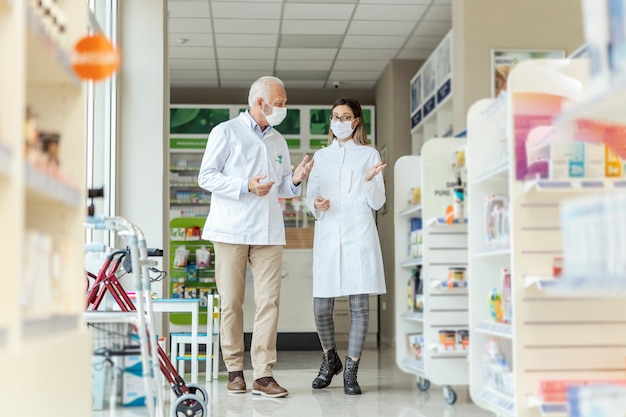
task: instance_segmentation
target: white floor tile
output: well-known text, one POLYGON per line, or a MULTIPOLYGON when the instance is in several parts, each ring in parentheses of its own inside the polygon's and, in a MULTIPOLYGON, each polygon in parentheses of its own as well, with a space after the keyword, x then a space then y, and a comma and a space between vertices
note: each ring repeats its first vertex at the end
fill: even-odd
MULTIPOLYGON (((280 399, 271 399, 251 395, 252 373, 248 360, 244 373, 248 387, 248 394, 231 395, 226 393, 226 371, 221 369, 219 380, 206 384, 210 399, 207 408, 207 415, 214 417, 385 417, 468 417, 493 416, 493 414, 481 409, 470 402, 466 387, 454 387, 458 395, 458 402, 452 406, 446 404, 443 397, 442 388, 433 385, 428 392, 421 392, 417 389, 415 376, 400 371, 396 366, 394 353, 390 348, 364 352, 358 375, 358 380, 364 393, 359 396, 348 396, 343 393, 342 374, 335 376, 331 385, 324 390, 315 390, 311 388, 311 383, 317 373, 321 359, 320 352, 279 352, 277 364, 274 369, 274 378, 284 387, 289 390, 289 397, 280 399)), ((93 412, 92 417, 126 417, 147 416, 147 409, 140 408, 116 408, 112 414, 109 410, 93 412)), ((172 416, 170 408, 166 407, 165 417, 172 416)))

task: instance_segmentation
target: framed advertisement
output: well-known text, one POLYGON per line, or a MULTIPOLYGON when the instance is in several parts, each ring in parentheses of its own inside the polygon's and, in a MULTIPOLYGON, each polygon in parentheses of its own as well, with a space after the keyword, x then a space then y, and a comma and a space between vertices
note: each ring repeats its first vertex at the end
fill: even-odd
POLYGON ((420 109, 422 102, 422 90, 421 73, 418 73, 413 79, 410 84, 411 102, 411 114, 414 114, 416 110, 420 109))
POLYGON ((560 59, 565 58, 565 50, 550 50, 532 49, 528 50, 520 49, 503 50, 495 49, 491 49, 491 72, 492 76, 491 89, 491 97, 498 97, 502 91, 506 90, 508 77, 513 67, 520 61, 531 59, 560 59))

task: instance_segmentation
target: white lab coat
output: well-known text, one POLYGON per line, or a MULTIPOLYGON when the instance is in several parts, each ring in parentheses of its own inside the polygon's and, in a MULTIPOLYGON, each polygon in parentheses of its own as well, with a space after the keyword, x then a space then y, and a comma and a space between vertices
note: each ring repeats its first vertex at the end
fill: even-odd
POLYGON ((290 198, 300 194, 301 185, 293 186, 289 151, 284 137, 273 128, 263 136, 263 140, 254 130, 253 122, 246 114, 242 113, 238 117, 217 125, 211 131, 203 157, 198 178, 198 182, 201 187, 211 192, 211 206, 202 234, 202 239, 233 244, 263 245, 282 245, 286 244, 282 209, 279 202, 279 197, 290 198), (261 197, 247 191, 248 179, 260 175, 268 175, 263 181, 274 181, 275 183, 268 194, 261 197))
POLYGON ((382 207, 385 201, 385 190, 382 172, 368 182, 363 181, 364 174, 381 159, 377 150, 371 146, 358 145, 353 140, 340 144, 336 139, 331 145, 316 152, 314 156, 314 166, 309 176, 307 192, 307 205, 316 218, 314 238, 313 261, 313 296, 326 298, 358 294, 382 294, 386 292, 381 250, 373 211, 382 207), (319 196, 330 200, 330 208, 326 212, 314 209, 314 199, 319 196))

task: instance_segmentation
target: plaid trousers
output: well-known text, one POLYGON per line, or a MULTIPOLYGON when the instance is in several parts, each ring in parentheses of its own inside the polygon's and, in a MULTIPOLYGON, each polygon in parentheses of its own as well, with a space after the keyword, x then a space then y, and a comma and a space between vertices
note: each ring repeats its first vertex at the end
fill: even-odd
MULTIPOLYGON (((369 294, 357 294, 349 296, 349 300, 351 315, 351 323, 349 335, 348 352, 348 356, 356 359, 360 358, 363 348, 367 332, 369 320, 369 294)), ((322 298, 314 297, 314 314, 317 331, 323 349, 326 351, 336 347, 335 340, 333 313, 335 298, 322 298)))

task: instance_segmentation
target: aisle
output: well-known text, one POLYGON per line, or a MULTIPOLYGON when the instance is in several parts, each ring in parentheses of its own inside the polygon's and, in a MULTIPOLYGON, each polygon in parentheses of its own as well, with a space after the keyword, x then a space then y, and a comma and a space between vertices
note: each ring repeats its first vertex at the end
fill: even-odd
MULTIPOLYGON (((211 417, 352 417, 474 417, 493 416, 488 411, 482 410, 467 401, 467 390, 459 387, 459 402, 453 406, 446 405, 439 387, 433 386, 428 393, 422 393, 417 390, 414 377, 399 370, 395 364, 395 355, 393 349, 387 348, 382 351, 370 350, 365 352, 359 372, 359 381, 364 393, 360 396, 347 396, 343 394, 342 374, 335 377, 330 387, 323 390, 313 390, 310 385, 317 372, 321 358, 318 352, 279 352, 275 375, 276 380, 290 392, 289 397, 282 399, 270 399, 254 396, 250 392, 252 373, 248 363, 244 372, 248 386, 248 393, 240 395, 227 395, 226 390, 226 373, 221 369, 218 382, 209 385, 209 396, 214 399, 209 406, 211 417)), ((145 410, 140 408, 117 409, 116 417, 132 417, 145 416, 145 410)), ((92 413, 92 417, 109 417, 108 411, 92 413)))

